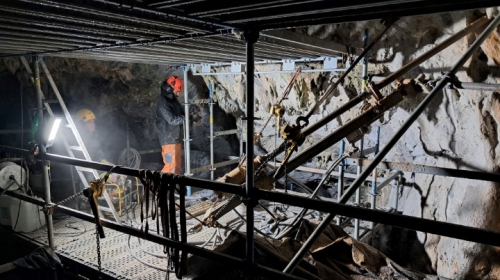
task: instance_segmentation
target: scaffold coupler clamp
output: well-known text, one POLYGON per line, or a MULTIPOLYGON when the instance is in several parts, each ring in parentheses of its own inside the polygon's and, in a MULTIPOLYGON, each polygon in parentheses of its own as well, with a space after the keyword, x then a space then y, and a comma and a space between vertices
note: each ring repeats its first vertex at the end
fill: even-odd
POLYGON ((308 125, 308 120, 304 117, 299 117, 296 122, 296 125, 287 125, 282 128, 280 132, 282 137, 285 141, 287 150, 286 149, 285 155, 281 163, 281 165, 274 174, 273 177, 276 179, 282 173, 286 166, 286 164, 294 151, 297 151, 299 146, 303 144, 305 140, 305 136, 301 131, 300 119, 305 121, 304 127, 308 125))
POLYGON ((36 158, 34 158, 40 154, 40 148, 38 142, 34 141, 31 141, 27 144, 29 144, 29 149, 30 153, 28 155, 28 165, 34 165, 36 162, 36 158))
POLYGON ((287 162, 293 152, 298 150, 298 147, 303 144, 305 140, 305 136, 302 134, 299 120, 297 120, 297 124, 292 126, 288 125, 284 126, 280 131, 283 139, 287 142, 287 145, 288 149, 282 162, 282 167, 287 162))
POLYGON ((442 79, 446 78, 452 81, 449 82, 451 82, 457 79, 456 75, 450 72, 441 72, 442 79))
POLYGON ((459 81, 455 74, 454 74, 450 72, 447 72, 442 74, 442 79, 447 79, 449 84, 456 85, 460 82, 459 81))
POLYGON ((380 100, 384 99, 383 98, 383 96, 380 92, 378 85, 373 82, 369 82, 367 85, 368 90, 376 104, 379 104, 380 100))
POLYGON ((353 145, 352 146, 351 144, 349 149, 346 153, 348 157, 351 157, 360 150, 357 146, 353 145))
MULTIPOLYGON (((425 74, 421 73, 414 80, 415 84, 419 86, 421 90, 425 93, 430 93, 432 89, 432 86, 426 80, 425 74)), ((451 82, 449 85, 452 86, 451 82)))
POLYGON ((275 104, 271 106, 270 110, 270 114, 276 116, 274 117, 281 118, 283 116, 284 112, 284 111, 281 105, 279 104, 275 104))
POLYGON ((374 193, 370 191, 370 192, 367 193, 371 196, 375 196, 375 197, 380 195, 378 193, 374 193))
POLYGON ((94 216, 97 228, 98 233, 100 238, 105 238, 104 230, 103 229, 99 215, 98 208, 97 196, 96 191, 95 191, 90 187, 85 189, 83 193, 88 199, 88 201, 91 207, 92 212, 94 216))
POLYGON ((48 215, 52 215, 55 207, 56 205, 57 204, 49 203, 51 204, 46 204, 43 206, 43 210, 41 210, 45 213, 44 214, 48 216, 48 215))
POLYGON ((253 209, 258 204, 258 200, 256 199, 251 197, 251 195, 248 197, 240 197, 240 199, 242 202, 247 208, 248 209, 253 209))
POLYGON ((115 168, 113 167, 107 172, 103 178, 97 179, 90 182, 88 188, 84 189, 83 193, 88 199, 88 201, 91 207, 92 212, 96 221, 97 231, 100 238, 105 238, 104 230, 103 229, 99 215, 98 204, 98 198, 103 195, 103 193, 105 190, 105 184, 111 172, 115 168))

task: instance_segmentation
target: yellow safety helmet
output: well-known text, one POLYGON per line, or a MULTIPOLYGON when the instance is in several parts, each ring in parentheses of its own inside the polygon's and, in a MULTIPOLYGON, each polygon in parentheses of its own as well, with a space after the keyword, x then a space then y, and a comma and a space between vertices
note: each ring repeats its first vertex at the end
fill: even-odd
POLYGON ((96 118, 93 112, 88 109, 82 109, 77 112, 76 120, 79 121, 87 122, 93 120, 97 119, 96 118))

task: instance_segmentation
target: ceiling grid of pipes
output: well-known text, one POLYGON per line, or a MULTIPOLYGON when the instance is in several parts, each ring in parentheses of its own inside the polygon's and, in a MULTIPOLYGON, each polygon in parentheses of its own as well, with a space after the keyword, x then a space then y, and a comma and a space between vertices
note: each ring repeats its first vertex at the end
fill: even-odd
MULTIPOLYGON (((377 19, 489 7, 496 5, 496 1, 484 0, 431 1, 427 0, 344 1, 312 0, 293 1, 289 0, 257 1, 179 0, 156 1, 136 0, 19 0, 0 2, 0 57, 40 54, 53 56, 144 63, 179 65, 183 64, 240 61, 245 61, 245 46, 241 39, 241 30, 249 29, 268 30, 318 24, 377 19)), ((346 51, 346 47, 340 45, 333 49, 291 40, 268 35, 264 32, 255 47, 256 60, 273 60, 327 57, 335 57, 346 51)))

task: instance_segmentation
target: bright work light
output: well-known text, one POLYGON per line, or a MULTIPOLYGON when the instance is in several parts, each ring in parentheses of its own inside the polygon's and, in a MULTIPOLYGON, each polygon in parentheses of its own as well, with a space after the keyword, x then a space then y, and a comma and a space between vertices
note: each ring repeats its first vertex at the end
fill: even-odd
POLYGON ((50 132, 46 147, 51 147, 54 141, 58 130, 62 119, 61 117, 57 117, 54 121, 53 126, 52 124, 51 132, 50 132))

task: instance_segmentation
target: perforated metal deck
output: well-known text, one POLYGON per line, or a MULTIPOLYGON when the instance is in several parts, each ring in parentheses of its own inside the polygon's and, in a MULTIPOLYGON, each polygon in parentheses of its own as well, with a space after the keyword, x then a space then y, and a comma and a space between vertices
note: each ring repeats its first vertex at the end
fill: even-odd
MULTIPOLYGON (((167 268, 167 258, 163 251, 163 246, 109 229, 105 228, 106 238, 100 240, 102 272, 117 279, 133 279, 143 280, 164 279, 167 268)), ((84 265, 97 269, 97 259, 95 225, 73 217, 55 215, 54 220, 54 242, 56 246, 56 253, 72 259, 84 265)), ((196 244, 204 244, 214 233, 214 228, 203 228, 200 232, 188 235, 188 242, 196 242, 196 244)), ((31 241, 44 244, 48 244, 46 228, 41 228, 33 232, 20 234, 31 241)), ((186 209, 191 212, 199 214, 199 220, 211 204, 204 203, 186 209)), ((230 213, 222 218, 220 222, 225 225, 229 222, 236 220, 236 214, 230 213)), ((188 229, 199 222, 192 218, 188 223, 188 229)), ((149 220, 151 231, 155 231, 156 221, 149 220)), ((172 272, 169 279, 176 279, 172 272)), ((139 217, 139 213, 136 213, 135 217, 139 217)), ((208 249, 213 247, 204 246, 208 249)))
MULTIPOLYGON (((106 238, 100 240, 102 269, 103 273, 115 278, 123 280, 130 279, 148 280, 159 279, 165 279, 167 268, 167 259, 163 251, 163 246, 109 229, 105 228, 106 238)), ((97 269, 97 260, 95 226, 94 224, 72 217, 54 215, 54 241, 57 253, 89 267, 97 269)), ((203 227, 201 231, 195 232, 188 231, 200 222, 197 219, 202 220, 205 212, 212 204, 206 201, 186 209, 198 218, 193 219, 187 214, 188 243, 201 246, 207 249, 212 249, 221 244, 229 232, 223 229, 203 227)), ((242 232, 246 229, 244 221, 234 211, 238 211, 244 217, 243 210, 239 207, 225 215, 218 220, 220 224, 242 232)), ((45 227, 31 233, 23 234, 27 239, 44 244, 48 244, 45 227)), ((265 211, 258 206, 255 210, 255 216, 256 228, 269 227, 265 211)), ((290 219, 299 212, 301 208, 291 206, 286 208, 286 219, 290 219)), ((151 233, 156 233, 156 221, 148 220, 151 233)), ((140 207, 135 207, 135 216, 130 212, 128 216, 140 217, 140 207)), ((139 227, 139 220, 132 220, 132 224, 137 228, 139 227)), ((172 272, 169 279, 176 279, 172 272)), ((302 194, 289 191, 290 194, 298 195, 302 194)))

